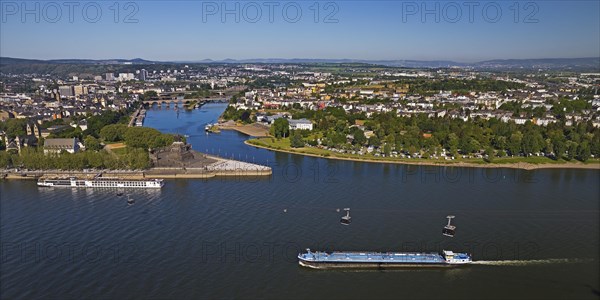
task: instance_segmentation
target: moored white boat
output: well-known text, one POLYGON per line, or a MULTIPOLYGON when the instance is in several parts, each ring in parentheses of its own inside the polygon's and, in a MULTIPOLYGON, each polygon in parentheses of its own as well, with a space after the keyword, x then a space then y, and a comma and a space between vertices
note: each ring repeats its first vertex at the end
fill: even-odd
POLYGON ((164 183, 163 179, 138 180, 114 178, 103 178, 101 177, 93 179, 78 179, 74 176, 69 178, 51 178, 53 179, 42 178, 38 180, 37 185, 43 187, 59 187, 82 188, 131 188, 154 189, 159 189, 163 187, 164 183))

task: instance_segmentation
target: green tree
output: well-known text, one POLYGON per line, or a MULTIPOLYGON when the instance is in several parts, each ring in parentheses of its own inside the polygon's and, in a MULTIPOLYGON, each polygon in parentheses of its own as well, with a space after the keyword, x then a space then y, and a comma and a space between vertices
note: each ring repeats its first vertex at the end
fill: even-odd
POLYGON ((103 141, 109 142, 113 142, 120 141, 124 140, 125 134, 127 132, 128 128, 125 124, 110 124, 112 125, 107 125, 103 127, 100 131, 100 137, 105 140, 103 141))
POLYGON ((390 144, 386 143, 383 148, 383 153, 387 156, 389 156, 391 152, 391 148, 390 144))
POLYGON ((495 148, 503 150, 507 149, 508 142, 507 141, 507 137, 503 136, 495 136, 493 139, 493 143, 492 143, 495 148))
POLYGON ((96 116, 92 116, 87 119, 88 124, 88 128, 84 132, 85 135, 92 135, 98 137, 100 133, 101 129, 102 129, 107 125, 111 124, 115 124, 121 121, 126 122, 130 119, 126 111, 106 111, 101 114, 96 116))
POLYGON ((532 132, 534 133, 529 133, 523 138, 522 143, 522 148, 525 155, 526 156, 528 156, 535 153, 540 152, 543 147, 545 143, 545 142, 542 136, 539 132, 532 132))
POLYGON ((567 154, 566 156, 568 160, 571 160, 577 156, 578 144, 575 142, 571 141, 567 141, 567 154))
POLYGON ((476 148, 472 146, 475 144, 470 141, 474 138, 470 137, 464 137, 459 140, 459 147, 462 153, 466 154, 469 153, 474 152, 476 148))
POLYGON ((0 168, 7 168, 11 166, 12 166, 12 161, 11 154, 5 151, 0 151, 0 168))
POLYGON ((329 148, 330 147, 339 147, 344 144, 346 143, 346 137, 343 133, 335 131, 329 131, 327 134, 327 139, 329 148))
MULTIPOLYGON (((25 119, 8 119, 3 126, 7 136, 10 138, 14 138, 17 136, 23 136, 26 134, 26 130, 27 120, 25 119)), ((3 123, 1 122, 0 122, 1 125, 3 123)))
POLYGON ((478 140, 474 138, 470 138, 469 142, 469 146, 471 150, 470 152, 474 153, 475 152, 479 152, 481 150, 481 146, 478 140))
POLYGON ((521 149, 522 144, 523 134, 519 131, 514 132, 516 133, 511 134, 508 145, 508 151, 509 149, 511 155, 514 156, 519 154, 521 149))
POLYGON ((270 134, 276 137, 277 138, 285 137, 289 136, 289 123, 287 119, 285 118, 279 118, 274 121, 274 122, 270 129, 270 134))
POLYGON ((367 139, 364 133, 364 131, 358 128, 354 131, 353 138, 353 144, 358 145, 364 145, 367 141, 367 139))
POLYGON ((290 141, 291 145, 291 147, 295 148, 299 148, 304 147, 304 141, 303 141, 301 133, 295 131, 291 133, 290 141))
MULTIPOLYGON (((149 144, 149 148, 153 149, 167 146, 172 144, 175 140, 174 136, 169 134, 161 134, 156 136, 151 140, 149 144)), ((147 148, 143 149, 146 150, 147 148)))
POLYGON ((589 159, 591 155, 591 151, 589 142, 588 141, 584 141, 578 146, 577 153, 577 159, 584 162, 588 160, 589 159))
POLYGON ((97 151, 101 149, 102 148, 100 143, 99 140, 94 137, 90 135, 91 136, 86 136, 84 140, 84 144, 86 148, 86 150, 97 151))
POLYGON ((493 148, 491 146, 487 146, 485 150, 485 153, 487 156, 485 160, 488 162, 493 162, 495 155, 493 148))
POLYGON ((150 100, 151 98, 158 97, 158 95, 156 91, 146 91, 142 96, 141 94, 140 100, 150 100))
POLYGON ((379 138, 375 135, 372 135, 368 140, 369 145, 370 145, 377 148, 381 146, 381 142, 379 138))
POLYGON ((567 151, 567 146, 563 136, 559 138, 557 138, 553 139, 553 147, 555 154, 555 158, 558 159, 562 158, 565 153, 566 149, 567 151))
POLYGON ((543 150, 546 155, 547 156, 554 152, 554 150, 553 143, 551 138, 547 138, 545 141, 545 145, 543 149, 543 150))
POLYGON ((600 157, 600 132, 598 131, 596 131, 596 132, 592 138, 591 145, 590 144, 591 152, 596 158, 600 157))
POLYGON ((104 167, 104 165, 103 156, 106 155, 105 151, 98 152, 94 152, 86 151, 86 153, 85 154, 90 168, 100 168, 104 167))
POLYGON ((454 154, 456 153, 458 149, 459 141, 458 136, 454 133, 450 133, 447 138, 447 143, 446 141, 447 148, 450 152, 450 153, 454 154))
POLYGON ((134 148, 132 149, 128 149, 128 151, 125 157, 128 166, 132 169, 145 169, 149 167, 150 165, 150 161, 148 153, 143 149, 138 148, 134 148))
POLYGON ((251 117, 250 119, 251 114, 249 110, 245 110, 241 113, 240 118, 240 120, 245 123, 250 123, 252 122, 251 117))
POLYGON ((167 134, 162 134, 157 130, 152 128, 140 127, 129 127, 126 132, 124 136, 124 140, 128 147, 137 148, 141 148, 145 150, 152 148, 152 149, 167 146, 173 143, 174 139, 173 135, 167 134))

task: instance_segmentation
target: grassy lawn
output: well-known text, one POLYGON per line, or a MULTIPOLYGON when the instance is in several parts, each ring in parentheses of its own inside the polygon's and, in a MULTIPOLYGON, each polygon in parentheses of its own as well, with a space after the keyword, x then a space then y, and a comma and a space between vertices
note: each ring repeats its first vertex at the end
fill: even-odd
POLYGON ((313 140, 323 138, 323 135, 325 135, 321 132, 318 132, 314 133, 310 133, 307 138, 304 139, 306 140, 313 140))
MULTIPOLYGON (((430 162, 442 164, 470 163, 473 164, 490 164, 480 158, 459 158, 454 160, 434 159, 418 159, 383 157, 378 157, 371 155, 359 155, 355 154, 339 153, 324 149, 308 147, 296 148, 292 148, 290 144, 289 138, 275 139, 277 138, 261 138, 248 140, 249 144, 266 147, 276 150, 281 150, 293 152, 301 154, 310 154, 325 157, 329 156, 334 157, 362 160, 401 162, 430 162)), ((571 161, 567 161, 562 159, 558 160, 554 160, 546 157, 506 157, 498 158, 493 159, 491 163, 496 164, 516 164, 520 163, 537 164, 562 164, 572 162, 580 162, 575 160, 571 161)), ((591 159, 584 163, 589 164, 600 163, 600 159, 591 159)))
POLYGON ((118 148, 115 148, 111 149, 111 151, 120 157, 126 154, 127 152, 127 147, 122 147, 118 148))
MULTIPOLYGON (((258 139, 252 139, 247 142, 251 144, 279 150, 289 151, 301 154, 309 154, 327 157, 329 156, 334 157, 346 158, 360 160, 368 160, 391 161, 398 161, 415 162, 422 159, 410 159, 378 157, 371 155, 360 155, 356 154, 340 153, 318 148, 309 147, 295 148, 291 148, 289 138, 275 139, 277 138, 260 138, 258 139)), ((451 163, 453 162, 440 160, 439 163, 451 163)))
POLYGON ((261 138, 257 139, 253 139, 249 140, 249 143, 267 147, 276 149, 287 150, 295 150, 291 148, 291 147, 289 138, 275 139, 277 138, 261 138))

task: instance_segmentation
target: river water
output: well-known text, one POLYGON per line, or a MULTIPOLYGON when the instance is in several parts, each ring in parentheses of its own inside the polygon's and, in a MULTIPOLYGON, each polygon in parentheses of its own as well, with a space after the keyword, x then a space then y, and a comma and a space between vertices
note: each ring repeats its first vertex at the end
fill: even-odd
POLYGON ((534 171, 390 165, 329 160, 267 151, 242 144, 248 137, 232 131, 206 135, 204 124, 215 121, 227 104, 209 104, 193 111, 154 108, 148 111, 145 126, 185 135, 196 150, 231 158, 270 165, 274 169, 271 177, 217 178, 202 180, 168 180, 161 191, 127 191, 136 203, 130 206, 112 190, 38 189, 33 181, 0 182, 0 231, 1 237, 0 298, 333 298, 529 298, 583 298, 598 299, 600 266, 599 216, 600 174, 594 170, 538 170, 534 171), (438 251, 444 249, 471 252, 477 263, 463 268, 437 270, 419 269, 388 271, 377 270, 329 271, 305 269, 297 265, 296 254, 306 248, 321 250, 438 251), (455 215, 456 236, 451 238, 441 235, 448 214, 455 215), (351 207, 352 225, 343 227, 339 222, 344 207, 351 207))

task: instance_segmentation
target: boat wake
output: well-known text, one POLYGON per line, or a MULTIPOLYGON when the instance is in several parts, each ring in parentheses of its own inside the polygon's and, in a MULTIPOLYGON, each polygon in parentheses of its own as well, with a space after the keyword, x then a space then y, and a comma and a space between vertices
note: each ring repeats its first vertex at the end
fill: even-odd
POLYGON ((473 261, 472 264, 479 265, 504 266, 527 266, 534 265, 555 264, 576 263, 580 263, 591 262, 594 260, 590 259, 570 259, 564 258, 566 259, 554 259, 532 260, 508 260, 486 261, 473 261))

